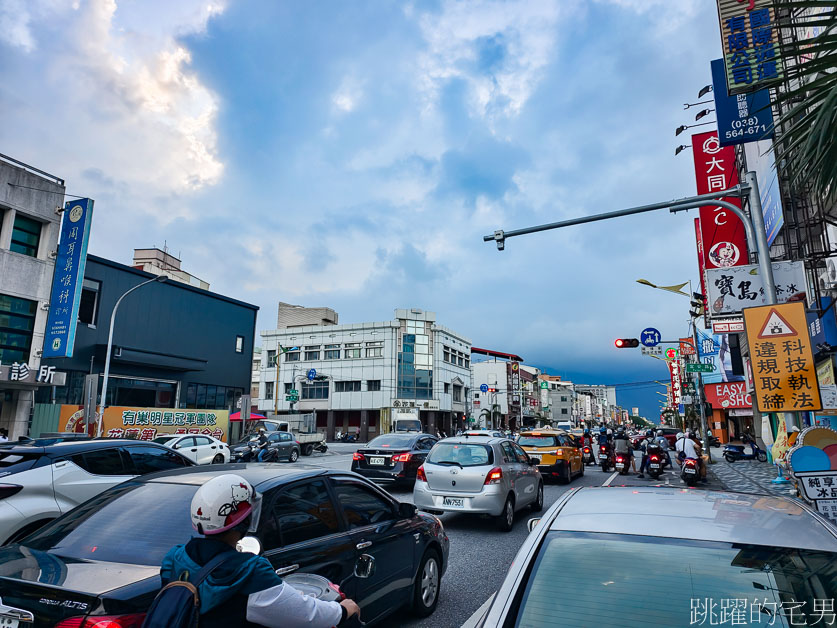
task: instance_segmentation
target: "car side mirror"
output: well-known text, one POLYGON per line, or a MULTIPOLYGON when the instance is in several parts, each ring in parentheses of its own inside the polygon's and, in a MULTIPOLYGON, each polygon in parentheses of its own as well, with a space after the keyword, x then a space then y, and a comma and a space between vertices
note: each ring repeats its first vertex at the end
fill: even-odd
POLYGON ((536 526, 540 523, 541 519, 542 518, 533 518, 528 520, 527 524, 528 532, 532 532, 536 526))
POLYGON ((531 457, 529 459, 529 465, 531 466, 535 466, 539 465, 541 461, 539 458, 531 457))
POLYGON ((172 447, 172 449, 176 450, 180 448, 180 445, 178 444, 174 444, 172 447))
POLYGON ((353 572, 354 576, 358 578, 365 579, 373 575, 375 571, 375 558, 368 554, 362 554, 356 561, 353 572))
POLYGON ((417 512, 417 508, 414 504, 407 502, 400 502, 398 506, 398 514, 400 518, 405 519, 410 519, 414 517, 417 512))
POLYGON ((259 539, 253 536, 245 536, 236 543, 236 550, 240 552, 251 553, 258 556, 261 553, 262 547, 259 539))

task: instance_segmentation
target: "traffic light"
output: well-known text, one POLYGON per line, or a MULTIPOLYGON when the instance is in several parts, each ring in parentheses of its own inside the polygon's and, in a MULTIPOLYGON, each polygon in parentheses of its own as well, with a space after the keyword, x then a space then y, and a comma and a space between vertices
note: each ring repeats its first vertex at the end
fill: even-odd
POLYGON ((618 348, 635 348, 639 346, 639 340, 635 338, 619 338, 621 339, 616 339, 614 344, 618 348))
POLYGON ((705 297, 702 293, 693 292, 691 303, 690 315, 695 318, 705 315, 705 297))
POLYGON ((495 393, 497 392, 497 388, 489 387, 487 390, 488 393, 495 393))

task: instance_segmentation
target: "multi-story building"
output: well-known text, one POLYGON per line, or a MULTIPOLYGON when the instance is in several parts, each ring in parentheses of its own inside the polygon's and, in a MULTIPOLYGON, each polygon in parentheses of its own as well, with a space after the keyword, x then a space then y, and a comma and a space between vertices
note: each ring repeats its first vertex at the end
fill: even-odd
MULTIPOLYGON (((387 430, 394 414, 414 414, 428 431, 450 433, 463 426, 471 384, 470 361, 471 344, 469 339, 436 323, 436 313, 415 309, 396 309, 394 320, 340 325, 320 324, 326 317, 320 314, 318 323, 300 327, 287 325, 278 329, 262 332, 262 351, 266 358, 261 368, 259 399, 259 411, 270 415, 294 412, 316 412, 317 426, 331 440, 336 430, 357 432, 363 441, 387 430)), ((331 309, 321 308, 329 315, 338 316, 331 309)))
POLYGON ((258 408, 262 359, 261 347, 254 347, 253 352, 251 376, 251 386, 250 390, 251 402, 251 411, 256 412, 258 408))
POLYGON ((36 377, 40 364, 55 265, 55 259, 65 187, 63 180, 10 158, 0 157, 0 426, 8 430, 11 438, 27 435, 37 385, 36 377))
POLYGON ((576 395, 574 386, 572 382, 562 380, 560 376, 543 375, 539 377, 540 383, 540 401, 548 420, 552 422, 570 422, 576 425, 579 420, 579 414, 575 409, 576 395))
POLYGON ((589 398, 591 405, 589 413, 585 415, 585 420, 595 424, 603 422, 611 422, 615 421, 616 403, 616 390, 614 386, 598 385, 575 384, 575 389, 576 393, 589 398))
POLYGON ((181 260, 171 255, 168 251, 154 248, 134 249, 132 265, 136 269, 156 275, 164 275, 172 280, 187 284, 205 290, 209 290, 209 283, 181 269, 181 260))
POLYGON ((316 307, 312 308, 280 302, 278 303, 277 329, 293 328, 322 325, 338 325, 338 314, 333 309, 325 307, 316 307))

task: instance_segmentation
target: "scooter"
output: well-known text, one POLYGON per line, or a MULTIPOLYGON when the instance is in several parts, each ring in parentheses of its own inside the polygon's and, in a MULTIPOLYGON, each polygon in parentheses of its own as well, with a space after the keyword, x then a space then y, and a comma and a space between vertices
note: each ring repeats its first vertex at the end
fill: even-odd
POLYGON ((648 474, 655 479, 659 478, 662 474, 666 461, 660 446, 654 443, 649 443, 646 447, 647 463, 646 463, 648 474))
POLYGON ((700 477, 699 465, 697 459, 693 458, 685 458, 682 463, 681 470, 681 478, 688 486, 693 487, 697 484, 700 477))
POLYGON ((601 465, 602 471, 607 472, 614 466, 614 458, 612 449, 609 444, 603 444, 599 446, 599 460, 601 465))
POLYGON ((582 450, 583 464, 587 465, 592 464, 596 464, 596 462, 592 452, 592 448, 588 445, 585 445, 582 450))
POLYGON ((314 446, 313 451, 322 453, 326 453, 328 451, 328 447, 325 442, 322 441, 320 442, 314 446))
POLYGON ((767 455, 765 451, 759 448, 757 444, 752 440, 748 440, 744 445, 725 445, 723 455, 727 462, 732 463, 739 460, 751 460, 756 459, 761 462, 767 461, 767 455), (745 447, 748 443, 752 449, 752 453, 745 453, 745 447))
POLYGON ((622 475, 627 475, 630 467, 630 459, 628 454, 624 453, 615 453, 615 469, 622 475))

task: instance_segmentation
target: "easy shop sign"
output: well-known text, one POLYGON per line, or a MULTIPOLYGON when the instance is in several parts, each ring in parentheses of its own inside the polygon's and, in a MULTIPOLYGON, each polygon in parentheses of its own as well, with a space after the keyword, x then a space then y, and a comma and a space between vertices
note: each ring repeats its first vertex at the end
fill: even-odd
POLYGON ((704 384, 705 400, 711 404, 713 408, 722 409, 743 408, 752 408, 752 399, 751 395, 747 393, 744 382, 724 382, 726 383, 704 384))

